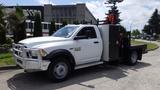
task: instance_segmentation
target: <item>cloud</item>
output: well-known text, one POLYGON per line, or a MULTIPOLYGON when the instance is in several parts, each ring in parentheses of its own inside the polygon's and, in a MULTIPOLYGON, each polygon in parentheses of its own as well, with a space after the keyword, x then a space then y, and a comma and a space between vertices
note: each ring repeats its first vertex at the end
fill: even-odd
MULTIPOLYGON (((151 16, 155 9, 156 8, 158 8, 160 11, 160 0, 124 0, 123 2, 118 4, 118 7, 120 11, 121 12, 120 17, 123 21, 120 23, 123 25, 129 30, 131 29, 129 28, 134 29, 143 29, 143 27, 146 23, 147 25, 148 20, 151 16)), ((90 1, 86 2, 86 4, 89 9, 93 14, 96 18, 103 19, 104 19, 105 15, 105 14, 108 10, 109 8, 107 9, 105 4, 104 6, 104 2, 107 0, 96 0, 94 1, 90 1)))
POLYGON ((129 29, 131 25, 132 27, 132 29, 139 28, 137 29, 142 29, 145 24, 147 24, 148 20, 151 16, 155 9, 156 8, 160 9, 159 4, 160 6, 160 1, 158 0, 124 0, 124 2, 123 2, 118 5, 121 12, 122 12, 120 17, 123 19, 122 24, 126 26, 127 26, 128 30, 129 29))
POLYGON ((86 5, 95 17, 101 20, 104 19, 105 19, 105 12, 106 14, 108 10, 106 8, 104 4, 104 1, 106 0, 98 0, 94 1, 86 2, 86 5))

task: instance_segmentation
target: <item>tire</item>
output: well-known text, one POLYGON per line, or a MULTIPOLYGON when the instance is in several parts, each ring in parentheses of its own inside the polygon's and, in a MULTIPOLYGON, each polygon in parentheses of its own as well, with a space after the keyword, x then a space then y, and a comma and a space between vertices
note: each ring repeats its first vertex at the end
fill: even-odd
POLYGON ((54 60, 50 65, 48 69, 48 75, 51 80, 55 82, 61 82, 66 80, 69 76, 71 72, 71 66, 69 62, 68 62, 66 58, 58 57, 60 58, 55 58, 54 60))
POLYGON ((128 64, 132 66, 137 64, 138 59, 138 55, 137 51, 133 51, 130 56, 130 61, 129 59, 128 64))

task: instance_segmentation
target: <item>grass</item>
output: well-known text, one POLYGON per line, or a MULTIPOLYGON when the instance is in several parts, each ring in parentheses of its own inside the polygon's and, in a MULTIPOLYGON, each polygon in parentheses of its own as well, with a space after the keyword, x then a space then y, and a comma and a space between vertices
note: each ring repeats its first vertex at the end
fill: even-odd
POLYGON ((15 63, 13 59, 12 53, 10 52, 6 53, 0 53, 0 67, 6 66, 9 65, 15 65, 15 63))
POLYGON ((160 47, 157 45, 158 44, 144 42, 132 40, 131 43, 132 45, 136 45, 147 44, 147 51, 155 50, 156 49, 160 47))

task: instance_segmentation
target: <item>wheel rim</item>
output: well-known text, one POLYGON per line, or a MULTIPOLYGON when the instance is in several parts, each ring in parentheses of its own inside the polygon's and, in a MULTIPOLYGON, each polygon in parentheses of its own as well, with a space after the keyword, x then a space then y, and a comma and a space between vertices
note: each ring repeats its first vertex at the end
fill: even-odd
POLYGON ((57 63, 54 68, 54 74, 57 79, 61 79, 65 78, 66 74, 67 76, 68 71, 68 67, 66 63, 62 62, 58 63, 57 63))
POLYGON ((136 63, 137 61, 138 55, 137 57, 137 52, 133 52, 131 56, 131 61, 132 63, 136 63))

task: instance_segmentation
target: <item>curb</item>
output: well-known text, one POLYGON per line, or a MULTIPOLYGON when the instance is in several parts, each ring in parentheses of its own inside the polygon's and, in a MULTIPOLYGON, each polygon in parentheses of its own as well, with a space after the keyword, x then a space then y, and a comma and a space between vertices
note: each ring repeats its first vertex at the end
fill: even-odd
POLYGON ((0 70, 10 70, 19 69, 21 68, 15 65, 10 65, 8 66, 0 67, 0 70))

